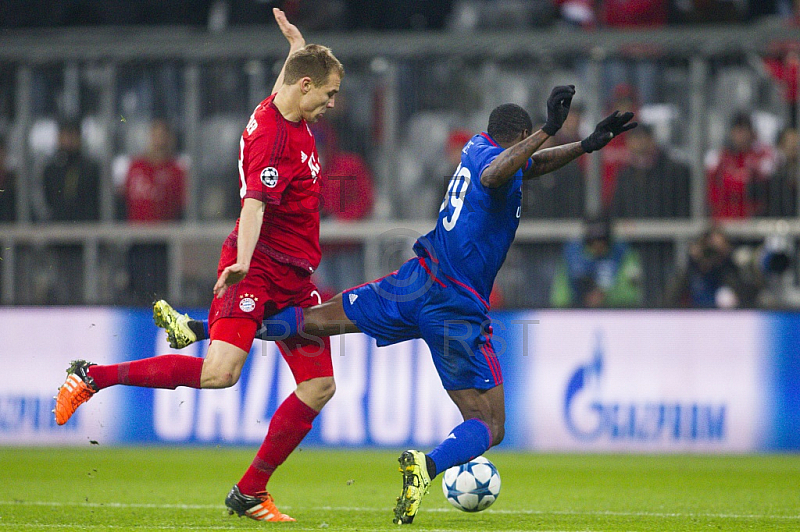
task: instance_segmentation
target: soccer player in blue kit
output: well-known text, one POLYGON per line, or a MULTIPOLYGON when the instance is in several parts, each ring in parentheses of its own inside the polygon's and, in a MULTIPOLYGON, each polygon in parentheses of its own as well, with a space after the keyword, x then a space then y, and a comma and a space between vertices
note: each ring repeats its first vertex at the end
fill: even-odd
MULTIPOLYGON (((490 113, 487 131, 474 136, 462 149, 461 162, 451 180, 434 229, 417 240, 414 246, 415 257, 387 276, 344 291, 321 305, 300 309, 291 306, 265 320, 259 336, 267 340, 281 340, 294 335, 327 336, 362 331, 384 346, 420 337, 428 344, 441 382, 465 420, 453 429, 447 438, 428 454, 410 449, 398 457, 404 483, 394 511, 395 524, 411 523, 433 478, 450 467, 468 462, 503 441, 505 417, 503 378, 492 344, 488 301, 496 276, 516 235, 521 211, 522 181, 549 173, 582 155, 603 148, 613 137, 637 126, 631 113, 613 113, 599 123, 593 133, 581 141, 537 151, 544 142, 558 131, 568 114, 575 88, 571 86, 555 86, 547 100, 547 121, 541 129, 532 133, 532 121, 526 110, 514 104, 502 104, 490 113)), ((180 330, 168 330, 172 342, 185 331, 191 341, 203 336, 201 327, 181 315, 180 330)))

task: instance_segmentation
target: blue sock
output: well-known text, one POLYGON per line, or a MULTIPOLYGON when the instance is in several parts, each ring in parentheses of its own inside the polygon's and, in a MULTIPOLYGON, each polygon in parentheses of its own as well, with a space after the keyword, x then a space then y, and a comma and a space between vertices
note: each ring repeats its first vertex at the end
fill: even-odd
POLYGON ((205 337, 206 338, 210 338, 210 336, 208 320, 206 319, 207 320, 202 320, 203 329, 205 337))
POLYGON ((431 478, 453 466, 465 463, 482 454, 490 448, 492 437, 490 430, 484 422, 478 419, 468 419, 453 429, 447 438, 428 454, 435 466, 435 471, 431 478))
POLYGON ((302 329, 304 321, 303 318, 303 310, 299 307, 288 307, 266 319, 265 318, 257 333, 258 338, 271 341, 282 340, 295 335, 302 329))

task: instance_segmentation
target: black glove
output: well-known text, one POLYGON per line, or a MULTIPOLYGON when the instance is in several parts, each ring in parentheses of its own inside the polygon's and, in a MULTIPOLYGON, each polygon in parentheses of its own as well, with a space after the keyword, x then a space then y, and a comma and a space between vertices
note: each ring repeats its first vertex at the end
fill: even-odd
POLYGON ((566 86, 558 86, 554 87, 547 101, 547 120, 545 124, 541 129, 549 136, 553 136, 562 126, 567 117, 570 107, 572 99, 575 93, 575 88, 573 84, 566 86))
POLYGON ((581 141, 581 146, 587 154, 600 149, 610 142, 612 138, 619 135, 624 132, 634 128, 639 124, 635 122, 628 123, 635 114, 631 112, 627 112, 620 115, 620 111, 616 111, 597 124, 595 131, 586 138, 581 141))

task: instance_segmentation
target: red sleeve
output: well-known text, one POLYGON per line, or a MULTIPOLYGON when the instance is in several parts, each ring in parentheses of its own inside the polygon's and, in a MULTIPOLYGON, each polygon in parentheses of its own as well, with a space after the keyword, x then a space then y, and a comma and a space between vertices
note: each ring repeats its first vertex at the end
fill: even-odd
POLYGON ((723 196, 721 188, 722 188, 720 174, 722 167, 722 159, 713 167, 708 169, 707 174, 707 202, 710 216, 715 219, 720 217, 722 212, 722 200, 723 196))
POLYGON ((175 161, 175 177, 173 185, 174 189, 173 193, 177 200, 176 210, 177 212, 176 218, 181 216, 186 205, 186 201, 187 193, 186 189, 187 179, 187 173, 185 168, 179 161, 175 161))
POLYGON ((292 173, 286 169, 285 165, 281 165, 281 156, 287 146, 287 136, 286 132, 271 126, 271 124, 259 124, 252 134, 244 137, 244 169, 247 189, 244 198, 252 198, 268 204, 280 205, 283 193, 293 178, 292 173))

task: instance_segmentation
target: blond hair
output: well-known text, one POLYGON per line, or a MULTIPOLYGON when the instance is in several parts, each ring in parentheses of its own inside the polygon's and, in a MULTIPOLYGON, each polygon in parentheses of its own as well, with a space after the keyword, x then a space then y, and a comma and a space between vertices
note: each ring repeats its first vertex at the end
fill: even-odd
POLYGON ((285 85, 292 85, 304 77, 309 77, 316 87, 320 87, 326 83, 331 73, 336 72, 341 79, 345 73, 342 65, 329 48, 321 45, 309 44, 290 56, 285 66, 284 81, 285 85))

